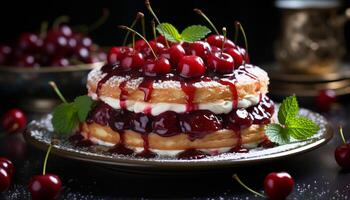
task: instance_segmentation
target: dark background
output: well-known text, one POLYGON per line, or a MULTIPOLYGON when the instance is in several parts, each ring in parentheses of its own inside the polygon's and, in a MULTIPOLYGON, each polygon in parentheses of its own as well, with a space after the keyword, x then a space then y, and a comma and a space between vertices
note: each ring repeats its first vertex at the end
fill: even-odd
MULTIPOLYGON (((61 15, 66 15, 71 16, 71 25, 90 24, 100 16, 103 8, 108 8, 111 13, 107 23, 91 34, 91 37, 98 43, 105 46, 120 45, 124 36, 124 31, 118 30, 117 25, 123 24, 130 25, 138 11, 144 12, 148 18, 148 22, 151 18, 144 5, 144 0, 118 0, 78 1, 68 0, 26 1, 21 1, 13 0, 8 2, 0 7, 0 26, 1 24, 0 42, 9 42, 15 40, 19 33, 25 31, 38 31, 40 27, 40 23, 45 20, 53 21, 57 17, 61 15)), ((223 26, 227 26, 229 36, 233 37, 234 31, 233 24, 234 20, 239 20, 243 24, 247 34, 250 47, 249 49, 252 61, 257 63, 273 60, 273 42, 278 34, 280 26, 280 11, 274 7, 274 0, 268 0, 259 1, 255 0, 244 0, 239 1, 229 0, 151 0, 153 8, 162 22, 169 22, 175 25, 180 30, 189 25, 196 24, 200 24, 207 25, 205 21, 199 16, 193 12, 193 8, 199 8, 203 10, 219 28, 223 26)), ((345 32, 350 34, 350 28, 348 25, 345 32)), ((348 50, 350 46, 350 36, 347 41, 348 50)), ((150 24, 148 23, 148 32, 150 33, 150 24)), ((348 0, 345 5, 350 6, 348 0)))

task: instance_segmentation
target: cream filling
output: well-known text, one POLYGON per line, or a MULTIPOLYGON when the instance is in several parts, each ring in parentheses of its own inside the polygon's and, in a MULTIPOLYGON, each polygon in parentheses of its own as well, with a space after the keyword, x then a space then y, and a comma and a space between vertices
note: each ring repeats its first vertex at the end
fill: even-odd
MULTIPOLYGON (((124 101, 126 109, 132 112, 137 113, 143 113, 148 112, 152 115, 155 116, 167 111, 173 111, 177 113, 182 113, 186 112, 187 108, 186 104, 168 103, 151 103, 129 100, 124 101)), ((201 103, 197 105, 197 110, 208 110, 216 114, 226 114, 233 110, 233 101, 227 101, 223 100, 219 101, 207 103, 201 103)), ((248 95, 238 101, 238 108, 247 108, 258 104, 260 99, 259 95, 248 95)), ((103 96, 98 97, 105 103, 115 109, 121 109, 120 100, 114 98, 103 96)), ((97 97, 92 94, 92 97, 97 97)))
MULTIPOLYGON (((178 154, 184 151, 182 150, 165 150, 153 149, 151 148, 150 150, 158 155, 163 156, 169 156, 174 157, 178 154)), ((232 148, 230 147, 224 147, 222 148, 201 149, 197 149, 205 153, 207 153, 211 155, 215 155, 227 152, 232 148)), ((110 147, 113 147, 115 144, 103 141, 99 139, 92 137, 88 138, 94 143, 98 145, 110 147)), ((253 142, 255 143, 242 144, 243 148, 252 149, 257 147, 259 143, 260 142, 253 142)), ((139 153, 143 151, 145 149, 142 147, 137 147, 135 148, 127 147, 130 148, 137 153, 139 153)))

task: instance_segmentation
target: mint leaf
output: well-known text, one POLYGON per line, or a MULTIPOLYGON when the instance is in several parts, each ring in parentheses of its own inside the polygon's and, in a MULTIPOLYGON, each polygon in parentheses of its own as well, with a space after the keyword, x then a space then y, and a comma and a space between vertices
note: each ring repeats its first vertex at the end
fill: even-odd
POLYGON ((293 94, 293 96, 290 96, 283 100, 283 101, 280 107, 279 106, 278 119, 281 124, 285 124, 288 123, 289 120, 295 118, 298 113, 299 109, 298 103, 296 98, 293 94))
POLYGON ((319 127, 316 123, 309 119, 305 117, 297 117, 299 118, 294 118, 289 120, 287 126, 288 134, 292 137, 299 140, 304 140, 312 136, 317 133, 317 132, 320 128, 319 127))
POLYGON ((74 103, 62 103, 54 109, 53 114, 52 122, 55 132, 59 133, 60 134, 67 134, 71 133, 78 124, 79 122, 79 118, 77 113, 77 109, 74 103))
POLYGON ((192 25, 183 30, 181 34, 182 40, 186 42, 192 42, 197 41, 205 37, 207 34, 211 32, 211 30, 205 26, 199 25, 192 25))
POLYGON ((74 103, 77 110, 77 112, 79 119, 80 122, 84 122, 85 121, 90 110, 94 102, 89 96, 85 95, 84 96, 80 96, 76 98, 75 97, 74 103))
POLYGON ((265 134, 271 142, 277 143, 280 144, 286 144, 290 142, 290 137, 286 129, 285 129, 279 124, 269 124, 265 130, 265 134))
POLYGON ((156 28, 161 35, 162 35, 168 40, 172 42, 178 42, 182 41, 182 38, 180 34, 176 28, 174 26, 169 23, 160 23, 156 28))

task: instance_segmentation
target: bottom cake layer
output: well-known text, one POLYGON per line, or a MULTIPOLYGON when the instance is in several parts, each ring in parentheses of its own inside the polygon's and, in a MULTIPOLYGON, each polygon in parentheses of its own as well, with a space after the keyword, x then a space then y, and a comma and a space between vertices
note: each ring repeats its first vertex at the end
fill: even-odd
POLYGON ((112 147, 110 152, 121 154, 126 154, 143 153, 148 152, 154 154, 170 156, 176 156, 188 150, 198 150, 204 154, 215 155, 225 152, 239 152, 245 149, 255 148, 255 147, 266 139, 264 132, 265 125, 253 125, 238 132, 226 129, 223 129, 206 135, 202 138, 192 140, 184 133, 168 137, 163 137, 155 133, 143 134, 130 130, 125 130, 122 134, 112 130, 110 127, 101 125, 96 123, 84 123, 81 127, 81 133, 84 139, 88 139, 94 143, 100 145, 112 147))

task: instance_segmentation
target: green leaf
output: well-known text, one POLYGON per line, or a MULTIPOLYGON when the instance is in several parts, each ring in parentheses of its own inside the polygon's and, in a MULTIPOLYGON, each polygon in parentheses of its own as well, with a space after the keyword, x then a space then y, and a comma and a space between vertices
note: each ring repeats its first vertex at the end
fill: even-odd
POLYGON ((84 122, 85 121, 92 106, 94 102, 89 96, 85 95, 84 96, 80 96, 76 98, 75 98, 74 102, 75 106, 77 109, 78 115, 80 122, 84 122))
POLYGON ((54 109, 53 114, 52 122, 55 132, 59 133, 60 134, 68 134, 72 132, 77 126, 79 122, 79 118, 77 113, 77 109, 74 103, 63 103, 58 106, 54 109))
POLYGON ((308 138, 312 136, 317 133, 317 132, 320 128, 319 127, 316 123, 309 119, 305 117, 299 117, 297 118, 296 118, 289 120, 287 126, 288 134, 292 137, 299 140, 303 140, 308 138))
POLYGON ((186 42, 192 42, 197 41, 205 37, 207 34, 211 32, 211 30, 205 26, 199 25, 192 25, 183 30, 181 34, 182 40, 186 42))
POLYGON ((299 108, 297 100, 295 96, 293 95, 294 96, 290 96, 283 100, 283 101, 280 107, 279 106, 278 119, 281 124, 287 124, 289 120, 295 118, 297 115, 299 111, 299 108))
POLYGON ((279 124, 269 124, 266 129, 265 131, 265 135, 267 136, 269 140, 275 143, 277 143, 281 145, 286 144, 290 142, 290 137, 286 129, 285 129, 279 124))
POLYGON ((162 35, 168 40, 172 42, 178 42, 182 41, 182 38, 180 34, 176 28, 174 26, 169 23, 160 23, 156 28, 161 35, 162 35))

